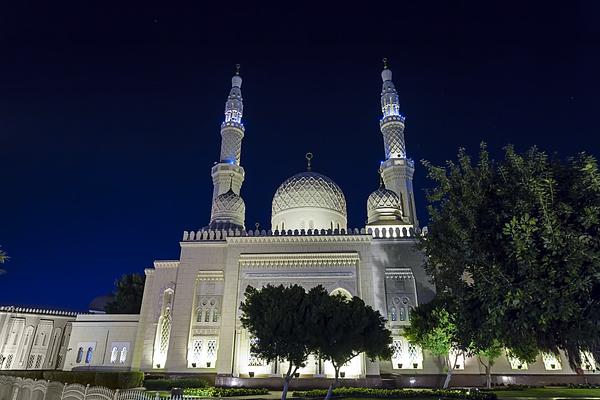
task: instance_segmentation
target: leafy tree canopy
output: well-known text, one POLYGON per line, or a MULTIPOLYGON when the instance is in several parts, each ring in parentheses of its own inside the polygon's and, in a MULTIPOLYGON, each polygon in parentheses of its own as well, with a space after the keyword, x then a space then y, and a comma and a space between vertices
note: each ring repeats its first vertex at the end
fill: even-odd
POLYGON ((391 358, 392 354, 391 346, 392 342, 391 332, 385 327, 385 320, 378 311, 365 304, 363 300, 357 297, 347 298, 340 294, 330 296, 322 286, 317 286, 309 291, 308 296, 314 298, 313 302, 319 305, 316 310, 311 316, 311 330, 320 333, 312 337, 311 347, 314 353, 318 354, 322 359, 331 361, 335 371, 335 379, 330 388, 326 398, 330 398, 334 387, 338 384, 339 373, 342 366, 349 362, 361 353, 365 353, 371 360, 378 358, 387 359, 391 358))
POLYGON ((533 148, 521 155, 510 146, 505 148, 504 159, 497 161, 491 160, 486 147, 482 144, 477 162, 473 162, 464 150, 460 150, 457 162, 449 161, 446 166, 436 166, 424 161, 429 176, 436 184, 428 193, 430 221, 428 235, 420 243, 427 256, 426 269, 433 278, 439 295, 457 308, 456 323, 461 329, 461 347, 474 346, 473 351, 478 353, 498 344, 505 345, 517 358, 532 362, 539 351, 566 351, 572 368, 580 365, 580 351, 589 351, 600 361, 600 176, 596 159, 589 155, 581 154, 564 161, 533 148))
POLYGON ((114 300, 108 303, 105 308, 105 311, 110 314, 136 314, 140 312, 144 289, 145 279, 145 275, 134 273, 132 274, 125 274, 115 281, 114 300))

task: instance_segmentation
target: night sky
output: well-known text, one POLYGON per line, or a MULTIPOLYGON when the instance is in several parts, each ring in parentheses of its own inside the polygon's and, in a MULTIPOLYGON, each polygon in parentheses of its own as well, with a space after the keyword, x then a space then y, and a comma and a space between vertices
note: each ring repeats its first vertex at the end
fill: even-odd
POLYGON ((312 151, 314 170, 334 179, 346 193, 350 227, 364 227, 367 197, 378 185, 377 168, 383 157, 383 141, 379 130, 382 57, 389 57, 406 122, 405 136, 409 155, 418 163, 414 181, 419 218, 427 222, 423 190, 428 184, 419 160, 426 159, 438 163, 454 157, 461 146, 475 152, 480 141, 486 141, 495 155, 509 142, 523 150, 532 145, 565 156, 584 150, 600 157, 598 119, 600 108, 600 2, 561 2, 561 9, 548 2, 436 2, 379 1, 371 9, 337 7, 288 1, 278 8, 222 2, 223 9, 208 9, 206 2, 196 2, 196 8, 161 1, 160 6, 130 2, 44 2, 6 1, 0 8, 0 245, 11 257, 0 280, 0 304, 30 305, 85 310, 91 298, 111 291, 114 279, 124 273, 141 272, 156 259, 177 259, 182 231, 201 228, 209 222, 212 187, 210 168, 219 157, 220 125, 235 63, 242 64, 245 136, 241 155, 246 177, 241 193, 246 203, 246 226, 270 226, 271 199, 280 182, 305 168, 304 153, 312 151))

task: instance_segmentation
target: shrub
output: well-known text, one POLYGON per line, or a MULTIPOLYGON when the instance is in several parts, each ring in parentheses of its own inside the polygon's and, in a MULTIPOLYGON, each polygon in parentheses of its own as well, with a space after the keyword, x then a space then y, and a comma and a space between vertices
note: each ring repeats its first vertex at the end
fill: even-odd
POLYGON ((136 371, 105 371, 101 372, 93 371, 58 371, 52 370, 40 371, 2 371, 0 374, 25 378, 49 380, 70 384, 74 383, 93 386, 104 386, 113 389, 127 389, 141 386, 143 381, 143 373, 136 371))
MULTIPOLYGON (((389 389, 361 388, 342 387, 334 389, 333 395, 341 397, 359 397, 382 398, 396 398, 400 399, 409 398, 436 398, 438 397, 452 399, 492 400, 498 399, 496 394, 487 392, 447 389, 442 390, 438 389, 433 390, 425 389, 421 390, 389 389)), ((293 392, 293 397, 314 398, 324 397, 327 393, 327 389, 318 389, 307 391, 297 391, 293 392)))
POLYGON ((127 372, 119 372, 118 377, 118 382, 119 388, 125 389, 130 388, 135 388, 143 386, 144 377, 144 373, 137 371, 129 371, 127 372))
POLYGON ((201 378, 182 378, 180 379, 146 379, 144 382, 144 386, 149 390, 169 390, 174 387, 183 388, 205 388, 209 386, 209 382, 205 379, 201 378))
POLYGON ((12 371, 0 371, 0 375, 11 376, 19 377, 27 379, 27 378, 34 379, 43 379, 43 371, 39 370, 37 371, 24 371, 14 370, 12 371))
POLYGON ((259 388, 230 388, 210 387, 205 388, 192 388, 184 389, 184 395, 188 396, 209 397, 226 397, 241 396, 260 395, 264 395, 269 393, 269 389, 259 388))

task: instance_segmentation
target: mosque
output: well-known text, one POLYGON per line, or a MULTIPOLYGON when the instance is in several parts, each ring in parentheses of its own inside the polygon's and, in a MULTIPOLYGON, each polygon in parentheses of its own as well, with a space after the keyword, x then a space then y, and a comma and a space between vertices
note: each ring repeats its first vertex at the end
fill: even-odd
MULTIPOLYGON (((273 194, 270 230, 246 227, 243 185, 245 174, 241 156, 245 129, 243 121, 242 78, 238 72, 233 76, 221 128, 220 161, 211 168, 213 185, 211 217, 207 225, 199 230, 182 232, 180 259, 155 261, 153 267, 145 270, 146 282, 140 315, 116 315, 98 314, 60 315, 44 310, 0 309, 0 369, 129 369, 172 374, 209 374, 216 377, 216 383, 225 386, 264 386, 276 379, 287 369, 285 362, 268 364, 251 353, 250 345, 254 339, 241 327, 239 306, 246 286, 261 287, 267 284, 299 284, 307 289, 322 284, 329 292, 359 297, 387 318, 393 337, 394 354, 391 360, 371 361, 360 355, 342 368, 342 375, 356 385, 380 385, 384 376, 403 386, 436 385, 445 368, 438 359, 407 342, 402 336, 402 328, 410 324, 410 309, 435 297, 435 290, 423 268, 423 255, 415 249, 417 236, 423 234, 417 217, 413 189, 414 162, 408 157, 404 134, 405 118, 400 112, 399 100, 390 69, 384 64, 382 77, 380 130, 383 138, 384 161, 380 164, 381 183, 366 200, 366 226, 348 227, 345 195, 333 179, 311 169, 311 153, 307 154, 307 168, 284 181, 273 194), (42 331, 50 339, 38 338, 42 331), (43 323, 46 328, 40 331, 38 325, 43 323)), ((568 382, 577 378, 563 355, 540 354, 537 361, 529 365, 505 353, 496 362, 493 371, 497 383, 568 382)), ((482 384, 484 369, 476 358, 458 356, 454 384, 482 384)), ((300 371, 300 382, 315 386, 333 374, 333 368, 326 362, 311 357, 300 371)), ((591 362, 583 366, 587 374, 596 375, 596 366, 591 362)))

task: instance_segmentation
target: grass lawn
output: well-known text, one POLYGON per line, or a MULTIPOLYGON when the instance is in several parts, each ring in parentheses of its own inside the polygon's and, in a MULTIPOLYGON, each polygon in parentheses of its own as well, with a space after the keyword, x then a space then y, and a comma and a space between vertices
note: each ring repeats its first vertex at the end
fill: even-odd
POLYGON ((521 390, 501 390, 495 391, 499 399, 508 399, 517 397, 526 398, 524 397, 535 398, 582 398, 600 398, 600 389, 597 388, 591 389, 567 388, 555 387, 548 387, 544 388, 533 388, 521 390))

